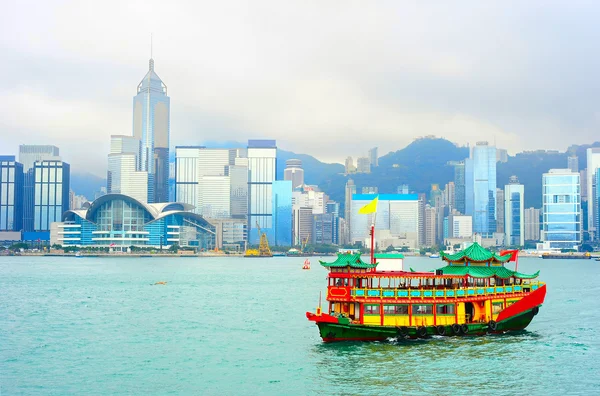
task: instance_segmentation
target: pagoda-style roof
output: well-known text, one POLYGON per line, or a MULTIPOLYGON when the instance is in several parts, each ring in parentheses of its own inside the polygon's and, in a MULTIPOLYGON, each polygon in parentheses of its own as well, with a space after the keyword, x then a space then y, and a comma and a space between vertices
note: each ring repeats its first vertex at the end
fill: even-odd
POLYGON ((443 260, 447 261, 451 264, 463 264, 467 262, 488 262, 491 264, 502 264, 506 262, 511 258, 511 254, 508 254, 501 256, 486 249, 477 243, 475 241, 471 246, 461 251, 454 254, 449 254, 442 252, 439 253, 443 260))
POLYGON ((349 267, 357 269, 368 269, 375 268, 378 263, 372 264, 363 261, 360 254, 338 254, 337 258, 334 262, 330 263, 325 262, 319 260, 321 265, 327 268, 340 268, 349 266, 349 267))
POLYGON ((458 275, 463 276, 467 275, 474 278, 489 278, 495 276, 499 278, 506 279, 512 277, 527 279, 531 279, 535 278, 539 275, 539 271, 533 274, 525 274, 513 271, 501 266, 492 267, 472 266, 456 266, 448 265, 437 270, 442 272, 443 275, 458 275))

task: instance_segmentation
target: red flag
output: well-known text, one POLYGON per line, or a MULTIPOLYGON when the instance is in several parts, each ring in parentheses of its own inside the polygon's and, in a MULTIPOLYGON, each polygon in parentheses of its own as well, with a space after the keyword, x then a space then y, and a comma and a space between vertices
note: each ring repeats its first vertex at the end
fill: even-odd
POLYGON ((509 254, 511 255, 509 262, 516 262, 518 258, 518 254, 519 250, 502 250, 501 252, 500 250, 500 255, 503 256, 509 254))

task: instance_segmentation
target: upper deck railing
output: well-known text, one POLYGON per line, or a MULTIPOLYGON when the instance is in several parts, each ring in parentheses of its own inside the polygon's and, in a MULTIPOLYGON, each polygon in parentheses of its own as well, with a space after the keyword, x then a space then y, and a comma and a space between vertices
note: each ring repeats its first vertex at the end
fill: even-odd
POLYGON ((524 293, 528 293, 536 290, 544 285, 544 282, 534 281, 533 282, 516 285, 472 287, 462 288, 435 288, 431 287, 411 288, 361 288, 338 286, 333 286, 329 288, 328 297, 347 297, 349 292, 351 297, 356 298, 360 298, 401 299, 418 299, 441 298, 452 299, 474 297, 480 297, 524 293))

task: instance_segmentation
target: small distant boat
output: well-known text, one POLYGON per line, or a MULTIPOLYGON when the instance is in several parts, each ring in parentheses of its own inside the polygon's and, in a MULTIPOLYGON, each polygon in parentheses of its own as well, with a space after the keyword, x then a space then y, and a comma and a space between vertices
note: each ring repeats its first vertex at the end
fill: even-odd
POLYGON ((80 252, 76 252, 75 257, 82 257, 81 253, 80 252))
POLYGON ((438 258, 440 257, 439 254, 432 254, 428 257, 431 258, 438 258))
POLYGON ((307 258, 304 262, 302 269, 305 270, 310 270, 310 262, 307 258))

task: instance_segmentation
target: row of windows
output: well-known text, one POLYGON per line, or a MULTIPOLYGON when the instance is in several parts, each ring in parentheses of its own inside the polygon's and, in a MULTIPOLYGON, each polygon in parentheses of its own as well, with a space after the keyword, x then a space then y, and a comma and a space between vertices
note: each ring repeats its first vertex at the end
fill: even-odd
MULTIPOLYGON (((393 305, 384 305, 384 315, 408 315, 409 311, 409 304, 395 304, 393 305)), ((424 304, 422 305, 412 305, 412 315, 433 315, 433 304, 424 304)), ((455 315, 455 304, 436 304, 436 315, 455 315)), ((365 305, 364 311, 365 315, 380 315, 380 305, 365 305)))

